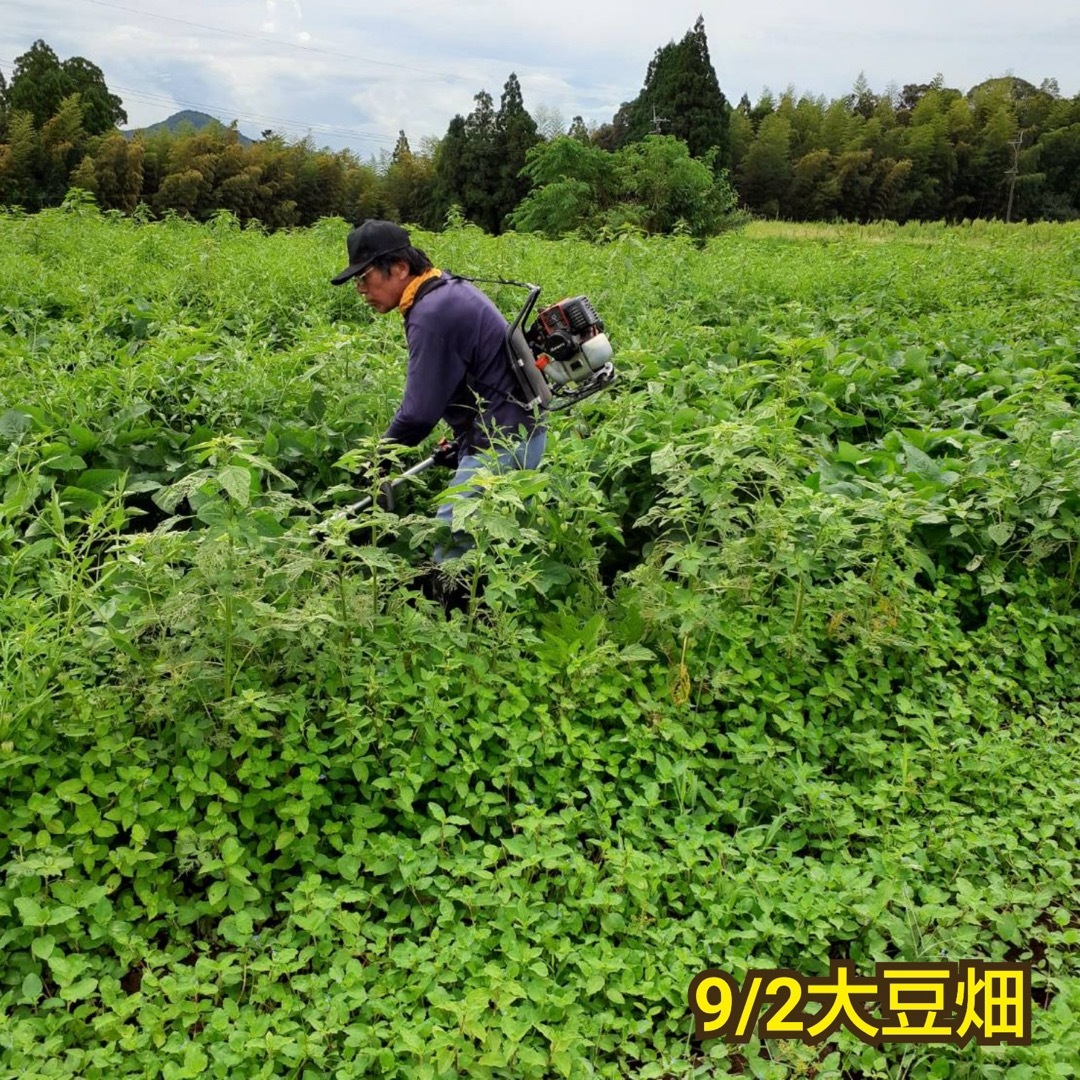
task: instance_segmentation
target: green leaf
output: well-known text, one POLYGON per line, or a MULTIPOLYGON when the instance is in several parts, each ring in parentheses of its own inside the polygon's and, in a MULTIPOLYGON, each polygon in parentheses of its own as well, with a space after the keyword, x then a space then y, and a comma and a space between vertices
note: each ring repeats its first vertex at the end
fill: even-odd
POLYGON ((59 925, 68 921, 77 916, 79 913, 78 909, 67 905, 58 905, 49 912, 48 919, 48 926, 59 925))
POLYGON ((31 417, 26 413, 18 409, 7 409, 0 417, 0 438, 11 440, 24 433, 30 429, 32 422, 31 417))
POLYGON ((191 1078, 197 1078, 203 1076, 209 1064, 209 1059, 204 1049, 196 1044, 188 1046, 185 1051, 183 1065, 184 1069, 183 1076, 191 1078))
POLYGON ((40 905, 35 899, 28 897, 16 897, 13 902, 20 914, 24 925, 31 926, 43 926, 47 924, 47 918, 44 914, 40 905))
POLYGON ((216 474, 216 479, 219 484, 228 494, 233 501, 242 507, 246 507, 250 504, 251 494, 252 476, 250 471, 245 467, 237 465, 227 465, 216 474))
POLYGON ((904 451, 907 470, 915 474, 922 479, 928 481, 936 481, 940 479, 941 471, 936 462, 923 451, 915 447, 905 440, 901 440, 904 451))
POLYGON ((60 996, 63 1000, 71 1002, 83 1000, 91 995, 97 989, 97 978, 85 977, 61 989, 60 996))
POLYGON ((227 866, 231 866, 237 863, 243 855, 244 849, 235 836, 229 836, 224 841, 221 848, 221 854, 223 862, 227 866))
POLYGON ((50 935, 46 934, 34 939, 31 945, 32 954, 36 957, 43 960, 48 959, 52 954, 56 943, 54 938, 50 935))
POLYGON ((72 440, 80 454, 84 454, 93 450, 98 444, 99 440, 89 429, 78 423, 73 423, 68 428, 67 434, 72 440))
POLYGON ((55 452, 42 462, 42 467, 50 470, 63 472, 86 469, 86 463, 82 457, 64 450, 59 452, 55 452))
POLYGON ((857 465, 870 458, 865 450, 850 443, 840 440, 834 456, 838 461, 853 465, 857 465))
POLYGON ((22 997, 24 1001, 35 1002, 41 997, 43 990, 43 984, 41 978, 36 973, 30 972, 24 976, 21 986, 22 992, 22 997))
POLYGON ((60 492, 60 500, 63 505, 85 512, 92 510, 103 502, 103 496, 97 492, 73 486, 65 486, 60 492))
POLYGON ((104 495, 119 485, 123 479, 124 471, 117 469, 104 469, 97 468, 84 470, 76 480, 76 487, 104 495))

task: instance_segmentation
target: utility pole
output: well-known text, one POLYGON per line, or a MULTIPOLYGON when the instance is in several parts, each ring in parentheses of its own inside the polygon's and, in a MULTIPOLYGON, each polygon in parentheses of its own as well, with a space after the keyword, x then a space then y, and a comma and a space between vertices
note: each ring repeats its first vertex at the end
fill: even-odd
POLYGON ((1019 169, 1019 156, 1022 145, 1025 129, 1020 129, 1017 137, 1009 142, 1014 152, 1014 159, 1013 166, 1004 174, 1010 179, 1006 219, 1006 223, 1010 223, 1013 204, 1015 186, 1019 169))
POLYGON ((668 118, 661 117, 657 116, 656 107, 655 104, 652 108, 653 117, 652 115, 653 134, 661 134, 661 125, 669 122, 668 118))

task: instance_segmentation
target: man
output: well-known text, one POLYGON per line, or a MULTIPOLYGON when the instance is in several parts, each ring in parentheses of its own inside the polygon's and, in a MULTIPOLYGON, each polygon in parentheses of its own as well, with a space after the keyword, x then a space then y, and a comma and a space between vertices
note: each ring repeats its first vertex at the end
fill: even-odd
MULTIPOLYGON (((547 434, 539 418, 519 404, 520 390, 505 351, 506 320, 488 297, 470 283, 433 267, 426 254, 411 245, 408 231, 394 223, 369 218, 347 236, 348 266, 331 280, 335 286, 352 280, 361 298, 382 315, 396 309, 403 315, 409 357, 403 399, 382 440, 407 446, 418 446, 443 419, 453 432, 453 444, 443 442, 436 454, 437 462, 457 469, 451 487, 463 486, 484 465, 505 468, 536 468, 542 455, 547 434)), ((436 547, 435 563, 462 555, 473 543, 465 533, 455 531, 451 548, 436 547)), ((442 504, 436 515, 441 522, 452 527, 453 501, 442 504)))

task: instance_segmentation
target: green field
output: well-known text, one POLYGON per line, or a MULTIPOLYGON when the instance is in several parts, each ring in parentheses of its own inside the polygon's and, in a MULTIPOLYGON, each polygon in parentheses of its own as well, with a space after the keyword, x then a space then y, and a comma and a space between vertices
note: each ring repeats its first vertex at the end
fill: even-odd
MULTIPOLYGON (((344 222, 269 236, 231 221, 139 223, 74 203, 62 209, 0 219, 0 1077, 753 1077, 1036 1078, 1080 1075, 1080 228, 1075 226, 827 227, 758 224, 707 242, 627 236, 602 247, 459 229, 417 238, 438 264, 462 273, 540 282, 547 302, 586 292, 606 321, 621 376, 616 388, 552 422, 543 470, 490 479, 469 523, 478 543, 465 568, 476 598, 449 620, 411 587, 435 543, 432 509, 448 474, 425 473, 391 512, 369 511, 359 532, 311 530, 347 500, 402 391, 405 353, 399 317, 376 318, 327 278, 342 266, 344 222), (698 971, 785 968, 817 978, 845 958, 864 976, 883 960, 1031 962, 1033 1005, 1031 1046, 866 1045, 844 1030, 819 1046, 791 1040, 695 1043, 686 989, 698 971)), ((503 286, 492 293, 508 313, 521 294, 503 286)))

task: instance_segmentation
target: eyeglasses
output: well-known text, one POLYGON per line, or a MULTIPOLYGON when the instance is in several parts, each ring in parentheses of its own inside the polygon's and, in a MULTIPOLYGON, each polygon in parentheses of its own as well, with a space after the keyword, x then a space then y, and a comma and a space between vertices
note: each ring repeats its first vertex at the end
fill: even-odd
POLYGON ((373 264, 362 272, 354 276, 354 284, 357 289, 361 288, 363 286, 365 278, 377 267, 373 264))

